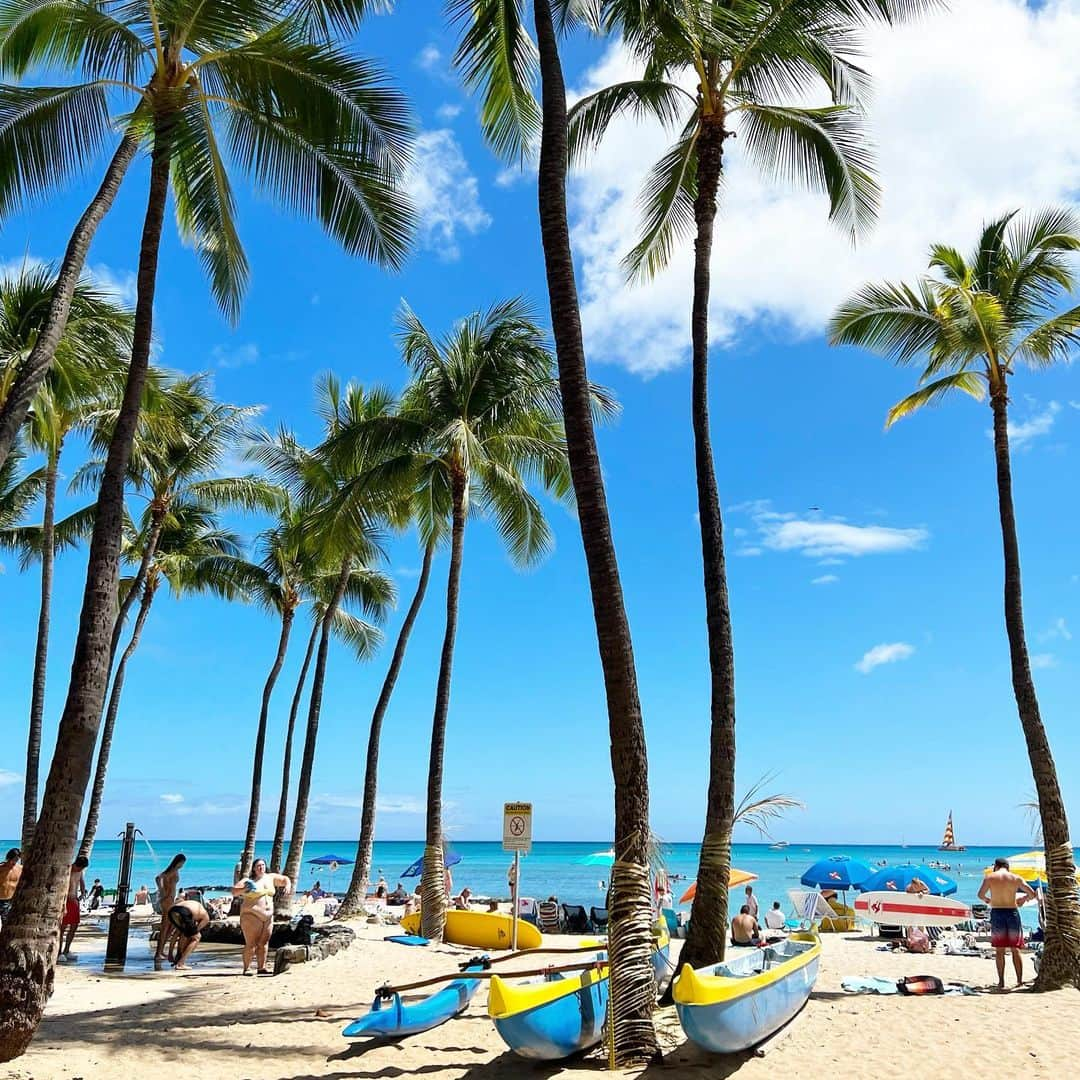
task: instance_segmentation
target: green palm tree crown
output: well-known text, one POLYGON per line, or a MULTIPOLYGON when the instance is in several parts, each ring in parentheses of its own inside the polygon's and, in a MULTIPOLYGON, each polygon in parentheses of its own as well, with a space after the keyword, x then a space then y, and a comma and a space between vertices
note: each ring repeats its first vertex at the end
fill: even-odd
MULTIPOLYGON (((414 483, 422 509, 421 532, 425 539, 443 529, 451 508, 454 484, 462 484, 465 509, 493 518, 515 564, 530 565, 549 551, 551 536, 541 505, 528 486, 535 481, 564 502, 573 498, 554 360, 529 307, 518 298, 466 317, 441 339, 434 338, 407 305, 399 316, 399 342, 404 360, 415 376, 403 395, 398 413, 416 438, 414 483)), ((599 413, 613 414, 617 406, 605 390, 595 387, 593 400, 599 413)))
POLYGON ((238 169, 287 207, 315 219, 350 252, 394 268, 403 261, 412 227, 412 212, 399 184, 409 153, 410 125, 405 101, 374 62, 347 54, 325 36, 333 29, 354 29, 367 5, 357 0, 213 0, 3 0, 0 4, 0 72, 18 78, 37 68, 70 70, 79 80, 66 85, 0 85, 0 218, 50 193, 95 160, 117 127, 148 146, 166 140, 171 156, 171 181, 180 235, 199 252, 220 307, 235 319, 249 275, 237 228, 232 173, 238 169))
POLYGON ((22 546, 18 541, 20 524, 26 513, 39 497, 44 485, 44 469, 37 469, 27 475, 22 468, 25 453, 20 446, 16 445, 9 456, 0 466, 0 548, 17 548, 22 546))
POLYGON ((1038 368, 1070 360, 1080 342, 1080 306, 1061 310, 1061 301, 1076 288, 1074 253, 1080 250, 1080 217, 1070 209, 1047 208, 1024 217, 1013 211, 985 225, 976 247, 967 259, 952 247, 936 244, 930 250, 929 272, 912 284, 867 284, 840 307, 829 324, 831 343, 860 345, 904 365, 925 360, 919 388, 890 409, 885 426, 957 390, 979 399, 1007 395, 1007 381, 1019 362, 1038 368))

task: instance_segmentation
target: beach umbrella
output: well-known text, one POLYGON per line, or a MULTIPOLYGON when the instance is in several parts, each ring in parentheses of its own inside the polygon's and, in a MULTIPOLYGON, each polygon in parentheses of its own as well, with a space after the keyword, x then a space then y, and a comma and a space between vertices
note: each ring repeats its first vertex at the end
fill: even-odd
POLYGON ((326 866, 339 865, 351 865, 354 861, 349 858, 333 854, 324 855, 308 860, 309 864, 314 865, 326 866))
POLYGON ((804 886, 829 888, 841 891, 857 887, 873 873, 870 867, 845 855, 836 855, 817 861, 801 876, 800 881, 804 886))
MULTIPOLYGON (((1033 850, 1008 856, 1010 871, 1020 877, 1031 886, 1045 890, 1048 886, 1048 881, 1044 850, 1033 850)), ((993 866, 984 868, 984 875, 993 872, 993 866)), ((1077 879, 1080 880, 1080 869, 1077 869, 1077 879)))
MULTIPOLYGON (((729 890, 738 886, 758 879, 758 875, 754 873, 748 872, 733 867, 730 869, 729 884, 729 890)), ((684 903, 695 898, 697 882, 694 881, 680 898, 679 903, 684 903)))
POLYGON ((927 886, 931 894, 945 896, 955 893, 958 887, 956 881, 939 871, 924 865, 905 864, 883 868, 873 873, 857 887, 864 892, 889 891, 904 892, 916 877, 927 886))
MULTIPOLYGON (((405 878, 418 877, 422 874, 423 857, 421 856, 402 873, 401 877, 405 878)), ((452 867, 462 861, 462 856, 455 852, 447 850, 444 854, 444 867, 452 867)))
POLYGON ((588 866, 601 866, 612 867, 615 860, 615 853, 613 848, 605 851, 593 853, 579 860, 577 864, 588 866))

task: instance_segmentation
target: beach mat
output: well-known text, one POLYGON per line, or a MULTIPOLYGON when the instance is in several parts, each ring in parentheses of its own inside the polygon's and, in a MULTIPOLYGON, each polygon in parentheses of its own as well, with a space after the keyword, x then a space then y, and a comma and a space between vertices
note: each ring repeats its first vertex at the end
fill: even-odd
POLYGON ((409 946, 424 946, 429 944, 429 940, 422 936, 410 934, 400 934, 387 937, 383 940, 409 946))

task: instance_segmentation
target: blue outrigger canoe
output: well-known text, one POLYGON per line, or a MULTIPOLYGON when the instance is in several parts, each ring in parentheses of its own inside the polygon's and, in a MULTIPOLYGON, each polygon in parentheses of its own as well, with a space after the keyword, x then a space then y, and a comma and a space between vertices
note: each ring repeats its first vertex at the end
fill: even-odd
POLYGON ((794 933, 783 942, 737 956, 721 964, 701 969, 684 968, 674 981, 673 994, 679 1018, 686 1035, 701 1048, 717 1053, 734 1053, 755 1046, 791 1020, 805 1004, 812 991, 818 972, 821 944, 815 934, 794 933))
MULTIPOLYGON (((368 1013, 358 1018, 343 1029, 342 1035, 349 1039, 368 1037, 390 1039, 423 1032, 438 1026, 460 1013, 466 1008, 477 989, 481 980, 474 978, 459 978, 449 983, 440 990, 419 1001, 406 1004, 397 992, 388 997, 380 994, 376 997, 368 1013)), ((464 972, 480 972, 489 968, 490 964, 486 956, 468 964, 464 972)))
MULTIPOLYGON (((554 972, 542 980, 513 984, 497 976, 492 977, 489 989, 489 1013, 500 1036, 515 1053, 526 1059, 542 1061, 560 1060, 593 1047, 601 1041, 608 1010, 609 992, 609 972, 606 952, 601 943, 593 954, 594 966, 577 973, 554 972)), ((669 937, 666 927, 658 928, 653 964, 658 986, 668 969, 669 937)), ((589 950, 582 949, 583 959, 589 959, 589 950)))

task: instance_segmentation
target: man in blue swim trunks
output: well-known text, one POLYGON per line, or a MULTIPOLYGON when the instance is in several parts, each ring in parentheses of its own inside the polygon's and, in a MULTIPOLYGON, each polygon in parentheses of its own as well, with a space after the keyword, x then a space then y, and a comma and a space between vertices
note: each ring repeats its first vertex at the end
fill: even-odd
POLYGON ((979 899, 990 904, 991 945, 994 949, 999 989, 1004 989, 1005 955, 1007 950, 1011 951, 1018 986, 1023 984, 1022 958, 1020 950, 1023 945, 1023 931, 1018 908, 1036 895, 1024 880, 1011 872, 1007 858, 997 858, 994 865, 994 870, 986 875, 978 894, 979 899))

